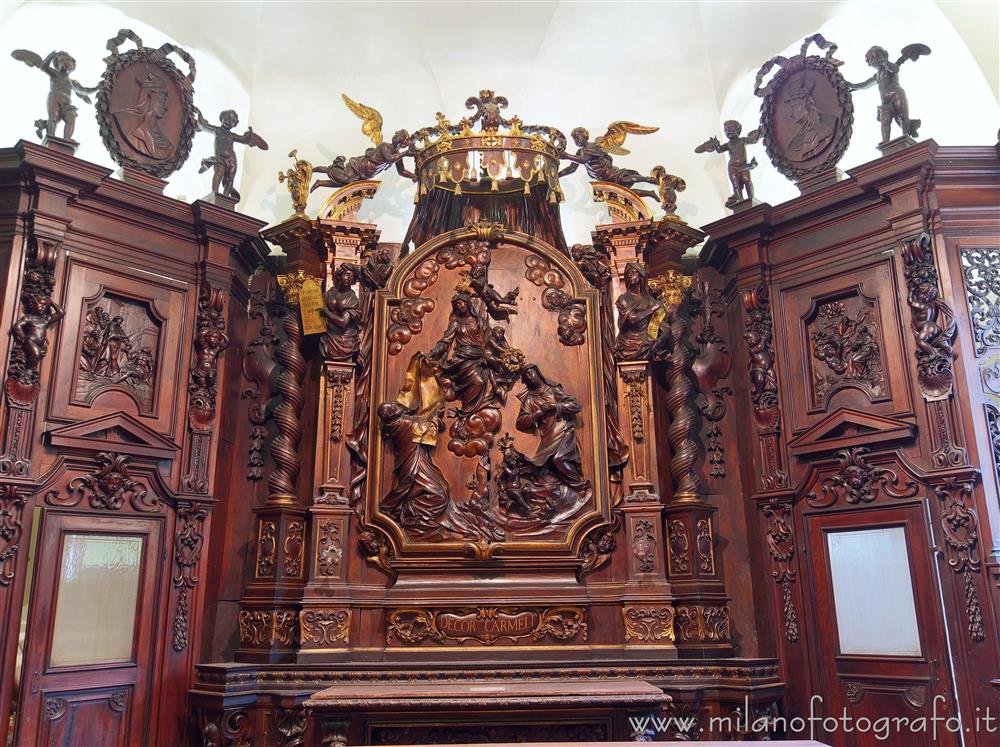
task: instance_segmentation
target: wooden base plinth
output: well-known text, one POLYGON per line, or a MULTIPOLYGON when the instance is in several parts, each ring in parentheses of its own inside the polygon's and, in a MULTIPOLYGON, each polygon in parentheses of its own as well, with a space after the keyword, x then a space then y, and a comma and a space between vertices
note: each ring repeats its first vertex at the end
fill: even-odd
POLYGON ((737 201, 727 201, 726 206, 733 214, 744 212, 763 203, 756 199, 745 199, 737 201))
POLYGON ((877 147, 882 156, 888 156, 897 153, 910 147, 916 145, 917 141, 912 136, 904 135, 884 143, 880 143, 877 147))
MULTIPOLYGON (((463 742, 525 741, 530 742, 635 739, 638 735, 620 731, 631 723, 624 716, 680 716, 689 727, 655 735, 656 740, 726 739, 745 738, 710 721, 749 708, 751 723, 760 716, 779 716, 784 690, 775 659, 703 659, 696 662, 662 661, 653 653, 645 659, 580 661, 569 666, 554 664, 518 664, 516 674, 502 662, 485 665, 416 663, 391 665, 350 662, 283 666, 224 663, 199 665, 190 698, 194 723, 215 725, 236 735, 248 746, 271 744, 267 739, 290 724, 306 744, 450 743, 460 731, 463 742)), ((769 739, 784 737, 781 732, 767 733, 769 739)))
POLYGON ((836 168, 832 168, 813 176, 805 178, 796 182, 801 195, 811 194, 837 183, 844 178, 843 172, 836 168))
POLYGON ((123 182, 149 190, 158 194, 162 194, 164 189, 167 184, 166 180, 161 179, 141 170, 125 165, 119 171, 116 175, 123 182))
POLYGON ((211 192, 200 200, 227 210, 234 211, 238 200, 222 194, 211 192))
POLYGON ((79 146, 78 142, 71 139, 62 138, 54 136, 46 136, 42 142, 42 146, 73 156, 79 146))

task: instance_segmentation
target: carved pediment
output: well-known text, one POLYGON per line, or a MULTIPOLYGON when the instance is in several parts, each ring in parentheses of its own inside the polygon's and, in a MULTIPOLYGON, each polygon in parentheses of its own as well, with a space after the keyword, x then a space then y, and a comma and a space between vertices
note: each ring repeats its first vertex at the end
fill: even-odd
POLYGON ((801 455, 835 451, 855 446, 909 439, 915 435, 916 425, 907 421, 841 407, 789 442, 789 449, 793 455, 801 455))
POLYGON ((83 451, 105 451, 111 449, 118 453, 157 459, 174 459, 180 447, 133 417, 123 412, 118 412, 47 431, 49 443, 54 446, 83 451))

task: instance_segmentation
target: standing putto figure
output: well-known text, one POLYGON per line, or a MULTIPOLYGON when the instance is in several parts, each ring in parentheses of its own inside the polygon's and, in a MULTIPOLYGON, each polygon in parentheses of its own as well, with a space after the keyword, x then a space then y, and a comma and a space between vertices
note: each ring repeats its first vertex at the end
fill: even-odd
POLYGON ((650 171, 650 176, 657 181, 658 199, 667 219, 680 221, 681 219, 676 215, 677 203, 677 192, 686 190, 686 182, 682 178, 668 173, 662 165, 657 165, 650 171))
POLYGON ((97 91, 97 87, 85 87, 69 76, 76 68, 76 60, 64 51, 52 51, 43 59, 37 53, 22 49, 12 51, 12 57, 31 67, 36 67, 50 77, 50 90, 46 101, 47 118, 35 120, 36 134, 40 139, 44 135, 50 138, 56 137, 56 127, 60 120, 63 124, 63 138, 71 141, 75 126, 77 109, 72 102, 73 92, 85 102, 90 103, 88 95, 97 91))
POLYGON ((850 84, 851 90, 867 89, 877 82, 880 96, 880 104, 877 110, 877 118, 881 125, 882 146, 889 142, 892 122, 899 124, 903 136, 916 137, 921 120, 910 118, 906 94, 899 81, 899 69, 906 60, 916 61, 920 56, 930 54, 930 48, 922 44, 910 44, 901 50, 900 57, 894 62, 890 61, 888 52, 880 46, 871 47, 864 58, 869 65, 877 71, 868 79, 858 84, 850 84))
POLYGON ((197 120, 199 130, 214 134, 214 156, 202 159, 198 173, 203 173, 209 169, 213 169, 212 192, 238 201, 240 196, 234 185, 237 169, 237 162, 234 147, 236 143, 267 150, 269 145, 249 127, 241 136, 233 132, 239 121, 237 113, 231 109, 220 112, 220 125, 213 125, 206 121, 200 111, 196 110, 197 120))
POLYGON ((746 145, 758 143, 761 134, 759 129, 754 129, 743 138, 741 123, 735 120, 728 120, 722 125, 727 141, 723 145, 714 135, 695 149, 696 153, 714 152, 730 154, 727 169, 733 192, 726 202, 726 207, 732 207, 744 200, 753 200, 753 186, 750 171, 757 166, 756 157, 748 161, 746 145))

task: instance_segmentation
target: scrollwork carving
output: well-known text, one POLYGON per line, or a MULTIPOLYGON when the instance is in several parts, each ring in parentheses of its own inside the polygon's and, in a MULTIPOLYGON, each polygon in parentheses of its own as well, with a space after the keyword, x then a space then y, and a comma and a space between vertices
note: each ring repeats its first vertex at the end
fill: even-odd
POLYGON ((639 573, 652 573, 655 569, 656 536, 654 523, 647 519, 638 519, 633 526, 632 551, 638 565, 639 573))
POLYGON ((1000 346, 1000 248, 969 248, 961 250, 959 254, 965 278, 966 295, 975 346, 976 355, 981 356, 988 348, 1000 346))
POLYGON ((675 617, 675 629, 677 640, 684 642, 706 642, 713 641, 722 642, 730 640, 730 613, 727 606, 688 605, 677 606, 675 617))
POLYGON ((978 515, 973 502, 973 481, 949 477, 941 484, 935 486, 935 495, 942 503, 940 522, 947 550, 947 561, 950 568, 962 577, 966 606, 967 628, 970 639, 976 642, 985 641, 985 631, 982 612, 976 588, 975 579, 980 572, 982 564, 979 545, 978 528, 978 515))
POLYGON ((189 597, 199 581, 196 571, 203 547, 203 527, 207 512, 206 507, 195 504, 186 504, 177 509, 177 531, 175 539, 175 554, 176 572, 173 578, 174 587, 179 590, 172 631, 172 646, 175 651, 184 651, 188 645, 189 613, 189 597))
POLYGON ((941 400, 950 396, 953 386, 953 343, 956 333, 955 313, 939 292, 938 275, 932 252, 930 238, 926 233, 902 242, 902 253, 905 279, 908 292, 907 300, 911 313, 911 328, 916 344, 918 383, 924 398, 929 401, 941 400))
POLYGON ((340 572, 343 552, 339 521, 331 520, 322 522, 319 526, 319 533, 316 547, 317 565, 318 574, 322 576, 339 576, 340 572))
POLYGON ((704 573, 710 574, 714 574, 715 570, 714 547, 714 540, 712 528, 712 523, 710 518, 704 518, 698 520, 696 524, 696 545, 699 562, 699 570, 704 573))
POLYGON ((246 346, 242 362, 243 376, 251 385, 242 392, 242 398, 254 400, 247 410, 251 426, 248 441, 247 479, 253 481, 262 479, 264 471, 264 446, 267 435, 266 425, 269 419, 268 403, 272 395, 271 386, 273 372, 277 365, 273 357, 274 348, 278 341, 273 320, 274 308, 279 296, 278 288, 272 276, 265 271, 260 271, 251 279, 248 309, 249 325, 257 327, 257 332, 246 346))
POLYGON ((768 550, 773 562, 772 576, 782 591, 782 604, 784 624, 784 634, 787 641, 794 643, 799 641, 799 624, 790 585, 795 581, 797 572, 793 564, 795 548, 791 519, 791 508, 788 503, 772 498, 760 508, 768 520, 767 533, 768 550))
POLYGON ((341 641, 343 646, 348 645, 351 614, 349 609, 303 609, 300 614, 300 636, 303 644, 308 644, 313 647, 329 647, 341 641))
POLYGON ((674 610, 671 606, 655 607, 637 607, 627 606, 622 609, 625 631, 626 643, 634 640, 645 643, 656 643, 664 640, 673 641, 675 637, 674 628, 674 610))
POLYGON ((273 521, 265 521, 260 524, 257 549, 256 575, 260 577, 271 576, 274 571, 277 542, 277 528, 273 521))
POLYGON ((689 572, 689 558, 688 554, 689 544, 685 525, 682 521, 674 519, 668 522, 668 536, 670 567, 670 572, 683 574, 689 572))
POLYGON ((132 457, 111 452, 99 452, 96 457, 98 467, 93 474, 80 476, 72 479, 66 486, 67 496, 60 497, 57 491, 53 490, 45 494, 45 501, 51 505, 64 506, 75 506, 86 497, 91 508, 113 511, 120 510, 127 499, 133 509, 146 512, 159 510, 160 502, 158 497, 149 498, 146 487, 131 477, 129 470, 132 457))
POLYGON ((849 504, 870 503, 876 499, 880 490, 892 498, 908 498, 917 494, 919 486, 913 481, 908 479, 900 486, 901 478, 894 469, 872 465, 867 459, 870 449, 864 447, 856 447, 837 452, 837 473, 824 479, 821 485, 821 499, 810 493, 809 504, 826 506, 831 505, 841 498, 845 499, 849 504))
POLYGON ((626 386, 625 397, 629 404, 630 422, 633 442, 641 443, 645 439, 643 408, 645 397, 646 369, 628 369, 621 372, 622 379, 626 386))
POLYGON ((14 485, 3 485, 0 489, 0 586, 8 586, 15 578, 16 563, 17 555, 23 533, 23 512, 27 499, 26 495, 14 485))
POLYGON ((304 547, 304 538, 305 526, 303 521, 291 521, 288 525, 285 539, 283 545, 283 563, 285 576, 299 577, 302 572, 302 559, 304 547))

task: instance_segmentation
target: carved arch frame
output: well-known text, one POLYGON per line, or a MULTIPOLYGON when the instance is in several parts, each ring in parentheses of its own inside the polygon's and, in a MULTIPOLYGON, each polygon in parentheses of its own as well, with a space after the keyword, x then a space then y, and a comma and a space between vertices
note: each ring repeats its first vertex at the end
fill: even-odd
POLYGON ((403 283, 421 263, 442 249, 459 242, 473 240, 487 241, 491 249, 503 244, 513 245, 542 257, 562 273, 571 287, 568 295, 585 306, 588 331, 589 399, 583 403, 592 424, 590 431, 592 479, 594 508, 574 520, 562 541, 538 540, 502 541, 486 545, 469 540, 421 542, 408 540, 397 523, 378 510, 380 497, 386 490, 380 469, 370 469, 361 520, 385 536, 390 545, 389 562, 393 568, 454 568, 457 562, 473 567, 498 555, 506 568, 528 567, 536 569, 541 566, 579 569, 585 543, 594 532, 613 525, 612 505, 606 448, 606 430, 601 384, 600 298, 599 292, 592 287, 569 257, 550 244, 523 233, 504 229, 498 225, 475 224, 436 236, 402 258, 383 289, 376 291, 371 396, 369 404, 369 465, 380 465, 388 452, 379 432, 377 412, 378 403, 388 396, 385 366, 390 343, 386 336, 391 310, 403 300, 403 283))

